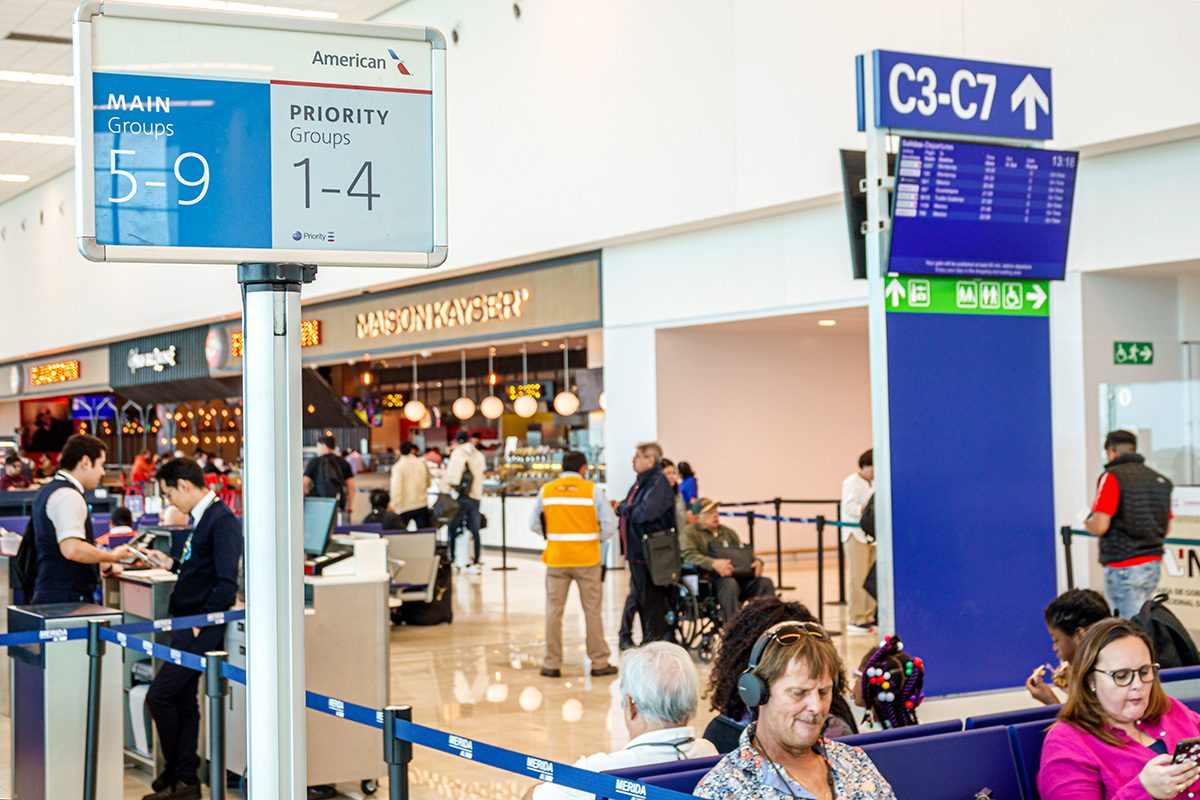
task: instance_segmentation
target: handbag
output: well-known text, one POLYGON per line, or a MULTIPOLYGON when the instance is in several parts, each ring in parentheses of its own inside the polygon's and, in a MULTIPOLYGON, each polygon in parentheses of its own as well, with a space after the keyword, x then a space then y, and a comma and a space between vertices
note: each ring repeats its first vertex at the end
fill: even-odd
POLYGON ((449 522, 458 513, 460 506, 458 502, 451 496, 447 493, 440 491, 430 511, 435 521, 435 527, 439 527, 449 522))
POLYGON ((733 576, 738 577, 748 577, 753 575, 754 554, 749 545, 739 542, 734 545, 715 542, 709 545, 709 554, 715 558, 726 559, 731 562, 733 569, 733 576))
POLYGON ((666 529, 642 534, 643 551, 651 582, 658 587, 672 586, 679 581, 681 569, 681 552, 678 534, 674 529, 666 529))

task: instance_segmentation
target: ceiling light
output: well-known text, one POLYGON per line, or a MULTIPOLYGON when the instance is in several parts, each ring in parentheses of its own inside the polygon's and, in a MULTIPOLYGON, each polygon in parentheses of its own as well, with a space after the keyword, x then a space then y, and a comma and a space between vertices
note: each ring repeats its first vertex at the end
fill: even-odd
POLYGON ((148 5, 191 8, 218 11, 228 11, 320 19, 336 19, 340 16, 335 12, 238 2, 230 0, 129 0, 141 4, 148 5))
MULTIPOLYGON (((498 419, 504 412, 504 404, 500 398, 492 394, 482 400, 479 405, 479 410, 482 415, 488 419, 493 420, 498 419)), ((497 381, 497 377, 493 371, 493 356, 495 352, 495 347, 489 349, 488 362, 488 378, 489 386, 494 386, 497 381)))
POLYGON ((69 87, 73 85, 73 77, 69 75, 5 70, 0 70, 0 82, 8 82, 69 87))
POLYGON ((832 327, 838 324, 836 320, 830 319, 822 319, 817 322, 818 326, 825 327, 832 327))
POLYGON ((0 142, 7 142, 31 144, 47 144, 74 147, 75 142, 73 137, 65 136, 46 135, 8 132, 0 132, 0 142))
POLYGON ((30 176, 18 174, 8 174, 0 173, 0 182, 17 183, 23 183, 30 180, 30 176))
POLYGON ((452 403, 452 411, 455 416, 461 420, 465 420, 469 419, 474 415, 476 408, 474 401, 470 398, 466 396, 466 380, 465 349, 461 351, 461 365, 460 396, 452 403))

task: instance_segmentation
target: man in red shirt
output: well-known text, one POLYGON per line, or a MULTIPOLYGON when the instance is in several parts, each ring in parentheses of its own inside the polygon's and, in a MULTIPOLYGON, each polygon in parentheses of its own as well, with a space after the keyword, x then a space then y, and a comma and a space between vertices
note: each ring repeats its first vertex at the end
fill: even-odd
POLYGON ((1097 496, 1085 525, 1089 532, 1100 537, 1100 562, 1104 567, 1106 596, 1118 615, 1131 619, 1155 592, 1160 577, 1163 542, 1170 525, 1172 484, 1167 478, 1146 466, 1144 457, 1136 452, 1136 436, 1129 431, 1119 430, 1108 433, 1104 446, 1108 462, 1098 484, 1097 496))
POLYGON ((32 486, 32 481, 24 475, 21 462, 17 455, 10 455, 6 457, 3 471, 0 475, 0 490, 29 490, 32 486))

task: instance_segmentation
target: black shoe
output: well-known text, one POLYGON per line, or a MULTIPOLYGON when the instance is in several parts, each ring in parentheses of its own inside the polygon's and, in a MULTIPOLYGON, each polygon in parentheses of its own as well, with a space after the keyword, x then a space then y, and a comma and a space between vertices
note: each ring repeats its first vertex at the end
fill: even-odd
POLYGON ((632 639, 621 639, 619 642, 619 651, 622 652, 635 647, 635 645, 632 639))
POLYGON ((159 790, 147 795, 143 796, 142 800, 198 800, 201 796, 200 784, 187 784, 179 783, 166 786, 159 790))
POLYGON ((151 787, 154 792, 159 792, 177 783, 174 775, 164 771, 152 781, 151 787))
POLYGON ((307 787, 307 796, 308 800, 322 800, 335 797, 338 793, 334 785, 316 785, 307 787))
POLYGON ((561 670, 548 668, 543 667, 540 671, 541 676, 549 678, 561 678, 561 670))
POLYGON ((609 676, 617 674, 619 670, 617 666, 610 664, 605 664, 604 666, 591 669, 590 676, 597 677, 609 676))

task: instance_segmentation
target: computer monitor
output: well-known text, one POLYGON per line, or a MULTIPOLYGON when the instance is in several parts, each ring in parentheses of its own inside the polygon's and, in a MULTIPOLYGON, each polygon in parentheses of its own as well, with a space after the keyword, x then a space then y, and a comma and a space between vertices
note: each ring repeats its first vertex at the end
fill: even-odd
POLYGON ((304 551, 306 555, 317 556, 324 554, 329 542, 333 530, 337 509, 337 498, 307 497, 304 500, 304 551))

